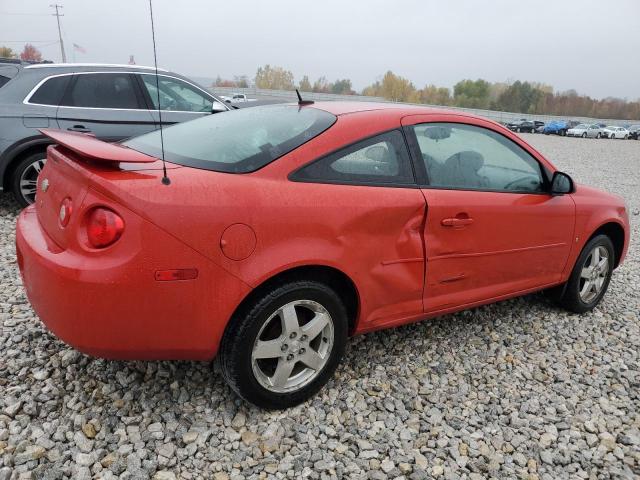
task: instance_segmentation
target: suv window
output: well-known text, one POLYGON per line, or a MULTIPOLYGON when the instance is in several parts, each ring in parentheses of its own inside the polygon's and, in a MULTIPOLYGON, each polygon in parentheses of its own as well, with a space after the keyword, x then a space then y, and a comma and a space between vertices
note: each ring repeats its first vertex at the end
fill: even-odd
POLYGON ((93 108, 138 109, 142 107, 130 74, 126 73, 95 73, 90 74, 76 74, 73 83, 60 105, 93 108))
POLYGON ((514 142, 492 130, 464 124, 446 123, 431 123, 412 126, 427 171, 430 185, 435 187, 470 190, 480 190, 514 192, 543 192, 545 186, 540 164, 532 156, 514 142))
POLYGON ((58 106, 71 78, 70 74, 62 76, 53 77, 46 80, 28 100, 28 103, 36 104, 58 106))
MULTIPOLYGON (((212 99, 204 94, 200 90, 181 80, 159 75, 157 80, 160 90, 160 102, 162 110, 175 111, 200 112, 212 113, 212 99)), ((154 110, 158 108, 158 91, 156 85, 156 79, 155 75, 141 75, 143 82, 152 102, 154 110)))
POLYGON ((351 145, 312 163, 297 171, 294 175, 294 179, 299 180, 324 181, 342 183, 385 184, 411 184, 415 183, 410 161, 402 133, 396 129, 351 145))

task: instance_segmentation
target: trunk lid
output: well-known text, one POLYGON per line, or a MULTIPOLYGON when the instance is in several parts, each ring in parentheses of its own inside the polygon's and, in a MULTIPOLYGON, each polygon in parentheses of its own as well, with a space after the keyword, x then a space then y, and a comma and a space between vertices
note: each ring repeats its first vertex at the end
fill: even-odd
MULTIPOLYGON (((97 182, 102 184, 105 177, 114 179, 121 178, 157 178, 158 184, 162 175, 162 164, 158 159, 116 144, 110 144, 84 134, 45 129, 40 131, 58 144, 48 147, 46 164, 38 178, 36 201, 36 211, 41 226, 57 246, 63 250, 78 239, 78 229, 82 221, 80 209, 89 188, 97 182), (71 211, 67 208, 62 212, 63 202, 71 206, 71 211), (65 216, 69 216, 68 224, 64 225, 65 216)), ((167 168, 176 167, 168 164, 167 168)))

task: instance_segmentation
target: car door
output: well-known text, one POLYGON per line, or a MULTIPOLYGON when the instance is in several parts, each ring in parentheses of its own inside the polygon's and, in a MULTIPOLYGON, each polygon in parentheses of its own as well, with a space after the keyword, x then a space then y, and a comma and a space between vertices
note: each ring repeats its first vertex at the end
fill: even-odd
MULTIPOLYGON (((291 198, 299 199, 299 205, 323 205, 323 209, 309 208, 307 217, 300 219, 294 234, 306 237, 309 231, 327 223, 327 217, 332 219, 330 231, 335 231, 334 246, 342 253, 336 264, 349 265, 348 273, 359 286, 362 318, 360 328, 366 330, 423 315, 424 255, 422 233, 425 214, 425 201, 415 181, 410 158, 402 132, 398 128, 354 143, 320 159, 295 172, 290 178, 298 183, 292 183, 291 198)), ((321 242, 314 249, 321 256, 324 246, 321 242)), ((314 244, 309 235, 309 249, 314 244)))
POLYGON ((83 72, 74 74, 70 84, 57 110, 57 121, 61 129, 77 132, 94 134, 99 139, 112 142, 149 132, 156 128, 156 124, 145 104, 138 86, 131 73, 123 72, 83 72))
POLYGON ((521 141, 498 132, 492 123, 452 115, 404 117, 403 122, 427 204, 427 214, 424 233, 426 256, 426 274, 424 299, 425 311, 432 312, 482 302, 551 285, 559 281, 569 255, 573 235, 575 207, 570 195, 553 196, 548 193, 548 176, 541 162, 521 141))
POLYGON ((140 74, 136 75, 147 104, 154 119, 159 122, 160 118, 158 111, 158 97, 162 112, 162 125, 169 125, 199 118, 211 114, 215 103, 218 110, 228 110, 221 103, 216 101, 214 97, 193 84, 182 79, 164 74, 158 74, 157 79, 155 74, 140 74))

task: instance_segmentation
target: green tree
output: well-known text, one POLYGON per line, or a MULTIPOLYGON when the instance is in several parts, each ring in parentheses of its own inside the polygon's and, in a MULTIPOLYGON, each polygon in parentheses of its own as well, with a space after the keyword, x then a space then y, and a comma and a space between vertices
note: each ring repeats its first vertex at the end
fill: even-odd
POLYGON ((544 93, 528 82, 524 82, 516 81, 504 90, 499 96, 495 105, 496 109, 514 112, 527 113, 535 113, 538 104, 544 93))
POLYGON ((332 93, 337 94, 350 95, 354 93, 352 89, 352 85, 351 80, 347 79, 337 79, 333 84, 331 90, 332 93))
POLYGON ((299 84, 299 90, 302 91, 311 92, 312 90, 312 86, 310 82, 309 78, 306 74, 302 79, 299 84))
POLYGON ((17 55, 15 54, 11 48, 4 46, 0 46, 0 57, 5 58, 16 58, 17 55))
POLYGON ((255 82, 256 87, 265 89, 294 90, 294 78, 292 72, 289 71, 277 66, 271 66, 268 64, 263 67, 259 67, 256 73, 255 82))
POLYGON ((482 79, 474 80, 467 79, 459 82, 454 85, 454 102, 456 106, 474 108, 487 109, 490 105, 490 101, 489 97, 490 93, 490 83, 482 79))

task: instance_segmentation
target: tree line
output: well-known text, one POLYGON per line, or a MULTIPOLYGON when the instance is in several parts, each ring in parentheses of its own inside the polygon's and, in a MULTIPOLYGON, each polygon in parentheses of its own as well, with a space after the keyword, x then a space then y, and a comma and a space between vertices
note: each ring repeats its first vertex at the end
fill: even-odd
MULTIPOLYGON (((634 120, 640 119, 640 100, 632 101, 611 97, 599 100, 578 93, 574 90, 555 92, 552 86, 540 83, 519 80, 512 83, 489 82, 482 79, 473 80, 465 79, 456 83, 452 89, 431 84, 418 88, 408 79, 388 71, 381 78, 362 90, 361 95, 379 97, 392 101, 444 106, 452 106, 513 112, 525 114, 542 114, 564 116, 579 116, 597 118, 610 118, 634 120)), ((335 94, 352 95, 357 93, 352 87, 352 81, 346 78, 329 81, 324 75, 312 82, 306 74, 296 85, 292 72, 281 67, 267 65, 258 68, 253 80, 256 87, 265 89, 292 90, 296 88, 304 92, 331 93, 335 94)), ((25 61, 42 61, 40 50, 28 43, 19 54, 8 47, 0 46, 0 57, 11 58, 20 58, 25 61)), ((217 76, 213 86, 244 88, 249 86, 250 82, 248 76, 237 76, 230 80, 217 76)))
MULTIPOLYGON (((636 120, 640 119, 640 100, 632 101, 611 97, 599 100, 578 93, 574 90, 555 92, 552 86, 536 82, 518 81, 511 83, 491 82, 481 79, 474 80, 466 79, 457 82, 452 89, 431 84, 418 88, 408 79, 388 71, 381 78, 362 90, 361 95, 380 97, 392 101, 504 111, 526 114, 541 114, 565 116, 580 116, 598 118, 610 118, 636 120)), ((301 91, 325 93, 356 94, 349 79, 338 79, 332 82, 323 76, 312 83, 306 74, 296 85, 292 72, 278 66, 265 65, 257 69, 254 81, 256 87, 265 89, 292 90, 297 88, 301 91)), ((247 77, 235 77, 244 79, 242 83, 218 79, 214 85, 237 87, 248 86, 247 77)))

